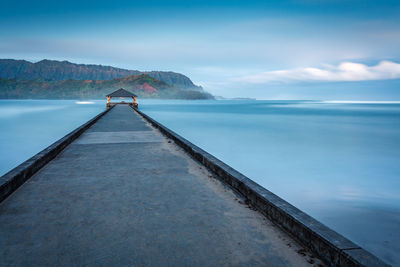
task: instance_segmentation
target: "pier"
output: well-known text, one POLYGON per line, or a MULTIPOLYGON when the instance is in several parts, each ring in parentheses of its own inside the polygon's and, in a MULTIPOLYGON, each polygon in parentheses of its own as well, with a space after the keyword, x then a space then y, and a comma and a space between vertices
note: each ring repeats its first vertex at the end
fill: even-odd
POLYGON ((146 115, 128 105, 117 104, 107 110, 37 155, 0 178, 0 255, 0 266, 228 266, 317 266, 323 264, 334 266, 386 266, 382 261, 345 238, 331 230, 192 144, 146 115))

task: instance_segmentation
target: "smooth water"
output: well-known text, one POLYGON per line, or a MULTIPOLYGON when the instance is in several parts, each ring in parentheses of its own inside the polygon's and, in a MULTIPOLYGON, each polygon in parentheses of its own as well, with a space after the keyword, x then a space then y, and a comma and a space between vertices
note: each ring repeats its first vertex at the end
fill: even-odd
POLYGON ((148 101, 141 105, 141 110, 263 186, 335 230, 394 265, 400 265, 400 103, 328 103, 311 101, 170 101, 148 101))
MULTIPOLYGON (((140 109, 179 134, 204 149, 299 208, 393 265, 400 265, 400 159, 400 103, 328 103, 312 101, 205 101, 141 100, 140 109)), ((78 104, 74 101, 17 101, 5 100, 0 102, 0 122, 3 129, 0 133, 0 172, 4 173, 82 124, 104 109, 105 101, 95 101, 91 104, 78 104)))
POLYGON ((84 102, 69 100, 0 100, 0 123, 1 127, 0 136, 0 175, 3 175, 10 170, 31 157, 64 136, 90 119, 105 109, 104 101, 88 101, 84 102))

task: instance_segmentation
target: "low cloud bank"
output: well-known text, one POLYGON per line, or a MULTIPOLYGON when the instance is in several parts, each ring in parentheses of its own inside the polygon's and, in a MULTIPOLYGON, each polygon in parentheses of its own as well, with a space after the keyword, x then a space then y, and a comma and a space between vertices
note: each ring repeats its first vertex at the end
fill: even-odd
POLYGON ((349 62, 344 62, 338 65, 339 66, 326 65, 322 68, 317 68, 309 67, 293 69, 272 71, 264 72, 254 75, 245 76, 235 79, 235 81, 258 84, 274 82, 310 82, 314 81, 329 82, 352 81, 384 80, 393 79, 400 79, 400 64, 392 61, 382 61, 377 64, 378 65, 370 66, 364 64, 349 62))

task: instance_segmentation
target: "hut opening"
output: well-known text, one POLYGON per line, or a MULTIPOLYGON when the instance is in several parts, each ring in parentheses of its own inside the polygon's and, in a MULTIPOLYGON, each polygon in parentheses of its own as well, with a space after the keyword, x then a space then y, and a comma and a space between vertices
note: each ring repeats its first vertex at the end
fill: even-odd
POLYGON ((138 96, 122 88, 119 89, 107 95, 107 108, 111 107, 117 104, 127 104, 131 105, 136 108, 138 108, 137 97, 138 96), (126 102, 122 100, 123 101, 117 102, 111 102, 112 97, 113 98, 118 98, 122 99, 127 98, 132 98, 132 102, 126 102))

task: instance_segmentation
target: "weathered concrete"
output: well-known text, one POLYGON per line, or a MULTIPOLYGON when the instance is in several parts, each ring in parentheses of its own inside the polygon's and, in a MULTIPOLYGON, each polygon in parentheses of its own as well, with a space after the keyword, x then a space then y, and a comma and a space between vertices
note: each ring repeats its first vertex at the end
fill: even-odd
POLYGON ((251 209, 240 196, 220 182, 205 168, 197 163, 180 148, 149 125, 129 107, 120 105, 113 108, 12 194, 0 204, 0 266, 76 266, 92 266, 96 265, 119 266, 303 266, 320 263, 287 235, 259 213, 251 209))

